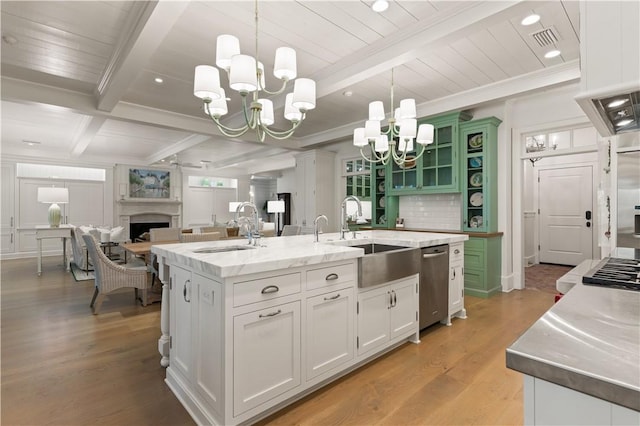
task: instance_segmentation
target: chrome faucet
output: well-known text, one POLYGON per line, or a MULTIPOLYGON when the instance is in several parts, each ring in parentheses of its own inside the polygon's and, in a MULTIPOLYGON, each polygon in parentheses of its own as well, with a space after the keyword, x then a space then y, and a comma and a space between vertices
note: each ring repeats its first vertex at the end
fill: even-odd
POLYGON ((320 215, 315 218, 314 223, 314 240, 315 242, 319 242, 319 229, 320 231, 319 220, 323 219, 326 225, 328 225, 328 219, 326 215, 320 215))
POLYGON ((362 216, 362 206, 360 200, 355 196, 351 195, 346 197, 342 202, 341 207, 341 222, 340 239, 343 240, 345 239, 345 233, 349 232, 349 229, 347 221, 347 214, 346 210, 347 206, 347 201, 351 200, 356 202, 357 206, 357 212, 358 216, 362 216))
POLYGON ((255 221, 252 225, 249 221, 249 230, 248 234, 249 244, 253 244, 254 246, 258 246, 260 237, 259 228, 259 216, 258 211, 256 207, 253 203, 249 202, 242 202, 236 209, 235 217, 235 221, 238 222, 239 218, 238 217, 240 213, 245 207, 249 207, 253 212, 255 216, 255 221))

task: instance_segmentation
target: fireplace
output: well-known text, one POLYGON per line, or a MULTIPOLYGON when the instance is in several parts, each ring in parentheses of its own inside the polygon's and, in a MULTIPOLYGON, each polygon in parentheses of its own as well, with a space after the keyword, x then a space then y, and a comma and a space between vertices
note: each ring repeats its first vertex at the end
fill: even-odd
POLYGON ((118 200, 118 212, 119 224, 129 231, 129 238, 132 242, 142 234, 152 228, 172 227, 181 228, 181 202, 177 201, 161 201, 139 200, 118 200))
POLYGON ((167 222, 141 222, 139 223, 131 223, 130 226, 129 234, 133 242, 148 240, 148 234, 146 237, 144 234, 149 232, 150 229, 157 228, 168 228, 170 224, 167 222))

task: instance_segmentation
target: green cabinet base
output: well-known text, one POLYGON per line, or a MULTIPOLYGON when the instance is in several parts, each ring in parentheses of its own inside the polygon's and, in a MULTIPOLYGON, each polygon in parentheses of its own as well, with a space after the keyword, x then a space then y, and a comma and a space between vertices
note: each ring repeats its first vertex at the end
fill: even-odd
POLYGON ((501 236, 487 237, 471 237, 464 243, 464 285, 465 295, 473 296, 483 298, 487 298, 502 291, 501 282, 501 236))

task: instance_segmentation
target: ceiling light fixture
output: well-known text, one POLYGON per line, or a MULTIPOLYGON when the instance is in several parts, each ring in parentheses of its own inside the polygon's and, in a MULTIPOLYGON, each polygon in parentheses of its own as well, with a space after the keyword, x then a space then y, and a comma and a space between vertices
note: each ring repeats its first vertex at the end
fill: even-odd
POLYGON ((624 104, 630 100, 627 98, 623 98, 625 99, 617 99, 607 104, 607 107, 611 108, 615 108, 624 104))
POLYGON ((296 129, 305 118, 307 111, 314 109, 316 104, 316 88, 315 81, 305 78, 297 78, 296 53, 294 49, 287 47, 281 47, 276 50, 273 75, 283 82, 281 88, 273 93, 265 88, 264 66, 258 59, 258 0, 255 4, 255 57, 240 53, 239 40, 234 35, 218 35, 216 50, 216 65, 227 72, 230 89, 238 91, 242 98, 242 110, 245 122, 243 126, 234 128, 223 125, 220 121, 220 117, 227 114, 226 93, 220 86, 219 72, 217 68, 207 65, 199 65, 195 67, 194 95, 203 100, 205 113, 212 119, 222 134, 229 137, 240 137, 249 130, 255 130, 259 141, 264 141, 266 135, 282 140, 292 136, 296 129), (259 98, 260 90, 269 95, 278 95, 284 92, 290 80, 294 80, 294 91, 285 96, 284 118, 292 122, 291 128, 284 131, 277 131, 268 127, 274 124, 273 105, 271 99, 259 98))
POLYGON ((556 57, 560 55, 562 51, 558 50, 552 50, 545 53, 544 57, 548 59, 556 57))
POLYGON ((416 160, 421 157, 425 150, 424 146, 433 143, 434 126, 430 124, 421 124, 417 130, 415 99, 405 99, 400 102, 400 106, 394 110, 394 76, 392 68, 391 77, 391 87, 390 104, 391 112, 386 131, 381 131, 381 121, 385 119, 384 105, 382 101, 374 101, 369 104, 369 119, 365 123, 365 128, 354 128, 353 144, 360 148, 361 156, 369 162, 387 164, 391 158, 400 166, 404 166, 407 159, 407 153, 414 151, 413 143, 414 139, 421 147, 420 153, 409 159, 416 160), (368 145, 371 153, 368 158, 362 149, 368 145))
POLYGON ((384 0, 375 0, 372 4, 372 10, 378 13, 382 12, 388 9, 389 5, 388 1, 384 0))
POLYGON ((163 79, 159 77, 156 77, 154 80, 154 82, 158 84, 162 84, 163 83, 163 79))
POLYGON ((631 119, 624 119, 615 123, 616 126, 619 127, 625 126, 633 122, 635 120, 631 119))
POLYGON ((526 26, 528 26, 536 23, 540 20, 540 16, 536 14, 531 14, 526 17, 521 21, 521 25, 526 26))

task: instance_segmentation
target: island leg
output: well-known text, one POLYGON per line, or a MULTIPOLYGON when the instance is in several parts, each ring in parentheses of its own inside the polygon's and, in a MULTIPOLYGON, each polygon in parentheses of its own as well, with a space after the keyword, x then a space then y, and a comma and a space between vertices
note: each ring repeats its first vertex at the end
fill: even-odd
POLYGON ((159 277, 162 283, 161 319, 160 325, 161 331, 161 335, 158 341, 158 350, 162 357, 161 362, 162 367, 169 367, 170 336, 169 313, 170 302, 169 281, 168 274, 163 271, 164 267, 163 263, 159 263, 159 277))

